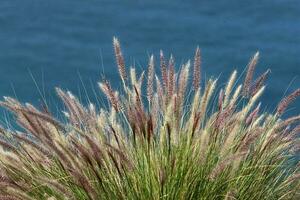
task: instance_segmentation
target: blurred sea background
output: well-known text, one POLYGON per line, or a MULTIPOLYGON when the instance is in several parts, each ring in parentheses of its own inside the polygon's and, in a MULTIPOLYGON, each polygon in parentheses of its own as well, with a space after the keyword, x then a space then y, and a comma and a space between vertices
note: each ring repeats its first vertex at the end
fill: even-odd
MULTIPOLYGON (((175 0, 147 1, 125 0, 121 1, 83 0, 53 0, 49 1, 33 0, 1 0, 0 5, 0 96, 13 96, 24 102, 31 102, 38 107, 44 97, 54 113, 59 113, 60 106, 53 87, 61 87, 69 90, 80 97, 81 101, 87 102, 87 95, 92 102, 98 101, 96 96, 101 96, 96 82, 101 80, 101 74, 111 81, 115 89, 121 86, 113 54, 112 41, 113 36, 117 36, 121 43, 127 66, 134 65, 140 70, 146 69, 149 55, 153 54, 158 56, 161 48, 168 57, 172 53, 175 57, 177 68, 194 55, 194 51, 197 45, 201 48, 203 80, 210 76, 219 77, 219 85, 225 84, 230 73, 236 68, 242 74, 251 56, 257 51, 261 53, 256 72, 256 76, 270 68, 272 72, 267 81, 267 89, 262 98, 264 108, 272 112, 282 97, 300 86, 300 1, 296 0, 235 1, 231 0, 217 1, 179 1, 175 0)), ((295 114, 300 112, 300 99, 288 109, 287 115, 295 114)), ((1 109, 1 115, 6 116, 5 112, 1 109)), ((157 69, 159 69, 157 58, 157 69)))

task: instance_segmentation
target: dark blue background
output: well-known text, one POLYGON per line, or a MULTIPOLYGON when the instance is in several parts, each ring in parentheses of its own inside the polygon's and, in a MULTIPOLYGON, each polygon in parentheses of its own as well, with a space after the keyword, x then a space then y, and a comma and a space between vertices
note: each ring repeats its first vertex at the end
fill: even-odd
MULTIPOLYGON (((22 102, 32 102, 37 106, 40 102, 41 96, 33 80, 32 75, 43 94, 54 109, 57 101, 54 91, 55 85, 70 90, 77 95, 82 96, 82 101, 86 101, 83 83, 88 95, 95 101, 93 89, 98 90, 96 82, 100 80, 100 75, 104 69, 107 78, 113 81, 115 87, 120 86, 112 49, 112 37, 116 35, 120 39, 126 59, 127 65, 135 63, 138 68, 145 68, 148 57, 152 52, 157 56, 161 48, 168 55, 172 52, 176 58, 176 63, 180 64, 193 56, 195 47, 199 45, 202 51, 203 69, 203 76, 221 76, 219 83, 224 84, 232 70, 237 68, 239 72, 243 71, 250 57, 258 50, 262 54, 258 65, 257 73, 263 72, 268 68, 272 69, 271 77, 267 82, 268 87, 263 97, 265 108, 272 111, 285 92, 291 92, 300 86, 300 1, 296 0, 234 1, 230 0, 218 1, 176 1, 172 0, 150 1, 129 1, 71 0, 67 1, 59 0, 44 1, 40 0, 1 0, 0 5, 0 96, 17 96, 22 102)), ((288 110, 289 114, 300 113, 300 99, 288 110)))

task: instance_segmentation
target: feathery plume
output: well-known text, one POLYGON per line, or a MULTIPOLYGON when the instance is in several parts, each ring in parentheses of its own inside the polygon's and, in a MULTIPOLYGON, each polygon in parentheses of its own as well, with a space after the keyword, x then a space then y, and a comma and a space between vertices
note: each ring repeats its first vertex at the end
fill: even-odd
POLYGON ((28 114, 36 117, 46 122, 48 122, 55 126, 55 127, 61 129, 59 130, 64 130, 64 126, 58 121, 55 119, 50 115, 46 113, 42 113, 38 111, 26 110, 23 109, 22 111, 28 114))
POLYGON ((37 143, 25 136, 24 135, 26 134, 16 133, 18 134, 14 134, 14 137, 21 142, 24 142, 37 149, 41 152, 48 157, 51 157, 52 155, 48 150, 41 145, 37 143))
POLYGON ((246 117, 246 116, 253 106, 261 96, 262 95, 264 90, 265 90, 265 86, 264 86, 262 87, 261 87, 257 93, 252 97, 250 99, 246 107, 244 108, 243 113, 244 117, 246 117))
POLYGON ((156 83, 156 88, 158 97, 160 101, 160 104, 163 105, 164 105, 164 100, 163 89, 160 82, 159 78, 156 76, 155 75, 156 83))
POLYGON ((181 106, 184 102, 184 99, 187 86, 188 82, 189 72, 190 65, 190 61, 188 61, 182 68, 180 72, 178 83, 178 98, 180 102, 181 106))
POLYGON ((223 102, 224 98, 224 91, 222 88, 219 94, 218 103, 218 110, 221 111, 222 109, 223 102))
POLYGON ((111 87, 109 82, 105 80, 104 83, 99 83, 99 86, 110 102, 113 108, 117 111, 119 111, 119 102, 118 98, 114 92, 113 91, 111 87))
POLYGON ((193 80, 193 86, 195 91, 200 87, 201 81, 200 83, 201 79, 201 60, 200 51, 199 47, 197 47, 195 53, 194 59, 194 63, 193 80))
POLYGON ((70 115, 70 119, 71 123, 78 127, 81 127, 79 126, 84 123, 81 122, 85 122, 87 118, 86 117, 84 109, 76 98, 69 92, 65 92, 60 89, 61 88, 56 88, 56 91, 58 95, 66 106, 68 110, 70 115))
POLYGON ((267 71, 262 74, 262 75, 257 78, 251 88, 251 96, 254 96, 263 85, 268 75, 271 71, 269 68, 267 71))
POLYGON ((277 107, 277 113, 280 115, 284 113, 284 112, 291 103, 296 100, 296 98, 300 96, 300 88, 296 90, 292 93, 280 101, 280 102, 277 107))
POLYGON ((252 113, 250 113, 246 120, 246 124, 248 125, 252 123, 256 118, 258 114, 261 104, 260 102, 257 107, 256 107, 252 113))
POLYGON ((136 72, 135 68, 131 67, 130 69, 130 73, 131 85, 133 86, 137 84, 136 72))
POLYGON ((217 80, 213 80, 211 78, 208 82, 206 87, 202 98, 201 99, 201 108, 200 106, 201 114, 202 116, 200 117, 204 116, 208 113, 206 113, 207 110, 207 106, 213 93, 215 89, 217 80))
POLYGON ((175 82, 175 72, 174 59, 172 55, 171 56, 169 60, 168 69, 169 67, 168 78, 168 95, 169 99, 171 99, 173 95, 173 91, 176 89, 174 88, 175 82))
POLYGON ((136 86, 140 94, 141 92, 141 87, 144 80, 145 75, 144 77, 144 75, 145 73, 144 70, 140 76, 140 79, 139 77, 137 84, 138 82, 137 86, 136 86))
POLYGON ((248 151, 251 144, 261 135, 263 130, 259 128, 256 128, 254 129, 250 132, 246 134, 242 141, 241 141, 239 149, 240 149, 240 152, 246 152, 248 151))
POLYGON ((225 91, 224 107, 225 106, 228 104, 229 98, 230 95, 235 82, 236 81, 237 71, 235 70, 230 77, 229 81, 228 81, 225 91))
POLYGON ((223 128, 224 125, 228 119, 233 113, 235 109, 235 106, 232 106, 228 107, 221 112, 219 113, 218 114, 216 121, 216 127, 219 129, 223 128))
POLYGON ((234 105, 237 101, 238 100, 242 89, 242 85, 239 85, 235 91, 231 99, 229 104, 232 105, 234 105))
POLYGON ((153 87, 154 71, 154 59, 153 55, 151 55, 148 66, 148 71, 147 88, 147 98, 149 103, 153 102, 152 101, 153 93, 153 87))
POLYGON ((113 39, 113 45, 115 53, 116 60, 118 67, 119 73, 122 80, 123 81, 127 80, 127 76, 125 67, 125 63, 122 53, 119 41, 115 36, 113 39))
POLYGON ((167 71, 166 63, 163 52, 164 51, 160 50, 160 63, 162 78, 163 87, 164 91, 167 91, 168 80, 168 76, 167 71))
POLYGON ((249 63, 248 66, 248 68, 244 83, 243 88, 243 96, 245 97, 249 97, 249 95, 251 84, 253 77, 255 69, 259 56, 259 52, 257 52, 252 58, 249 63))
POLYGON ((279 123, 278 124, 276 128, 278 130, 279 130, 288 126, 299 121, 300 121, 300 115, 296 115, 298 116, 293 116, 279 123))

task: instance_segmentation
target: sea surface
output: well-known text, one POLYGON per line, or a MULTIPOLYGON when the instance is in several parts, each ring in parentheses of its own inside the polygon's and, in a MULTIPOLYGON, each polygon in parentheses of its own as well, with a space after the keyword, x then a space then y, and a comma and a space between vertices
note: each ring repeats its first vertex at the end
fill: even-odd
MULTIPOLYGON (((101 94, 98 89, 97 83, 104 76, 112 82, 115 89, 121 86, 113 54, 112 41, 113 36, 118 37, 121 43, 127 66, 135 65, 140 71, 146 69, 148 57, 152 54, 158 56, 161 48, 168 57, 172 53, 176 59, 177 68, 193 56, 195 48, 200 45, 202 57, 203 81, 211 76, 219 77, 219 84, 224 85, 232 70, 237 69, 239 73, 243 72, 250 58, 256 51, 260 51, 260 60, 257 67, 256 76, 270 68, 272 73, 267 81, 267 89, 262 98, 264 109, 272 112, 282 97, 300 87, 300 0, 247 0, 243 1, 223 0, 181 1, 173 0, 147 1, 125 0, 116 1, 86 0, 0 0, 0 96, 13 96, 24 102, 30 102, 37 106, 41 104, 43 97, 55 113, 60 111, 60 106, 54 88, 59 87, 69 90, 80 97, 81 101, 86 103, 89 99, 93 102, 101 101, 101 94)), ((287 115, 300 114, 300 98, 288 110, 287 115)), ((0 115, 6 116, 2 109, 0 115)))

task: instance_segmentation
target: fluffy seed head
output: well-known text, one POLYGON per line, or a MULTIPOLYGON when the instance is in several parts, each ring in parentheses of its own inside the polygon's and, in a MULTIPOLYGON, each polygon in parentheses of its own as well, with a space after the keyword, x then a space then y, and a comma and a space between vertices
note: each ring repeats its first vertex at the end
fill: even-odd
POLYGON ((249 63, 248 66, 248 67, 247 71, 246 76, 243 87, 243 96, 248 97, 249 95, 251 84, 253 77, 256 65, 258 61, 259 56, 259 52, 257 52, 252 58, 249 63))
POLYGON ((194 90, 196 90, 200 87, 201 75, 201 62, 200 49, 201 48, 197 47, 195 52, 194 61, 193 79, 193 84, 194 90))
POLYGON ((125 63, 121 49, 119 41, 115 36, 113 39, 113 45, 115 53, 116 60, 120 76, 123 81, 127 79, 126 69, 125 67, 125 63))
POLYGON ((284 113, 284 112, 291 103, 296 100, 296 98, 300 96, 300 88, 296 90, 292 93, 283 99, 281 101, 278 105, 277 108, 277 113, 280 115, 284 113))

